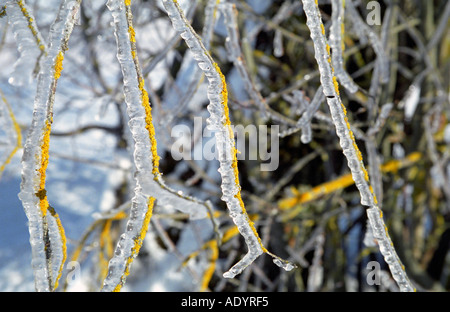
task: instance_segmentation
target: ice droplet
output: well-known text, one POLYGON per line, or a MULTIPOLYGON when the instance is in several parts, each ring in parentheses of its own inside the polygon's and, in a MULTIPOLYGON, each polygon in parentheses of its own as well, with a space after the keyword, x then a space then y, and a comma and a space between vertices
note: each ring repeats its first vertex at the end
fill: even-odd
POLYGON ((287 261, 283 261, 277 258, 274 258, 273 261, 277 266, 282 268, 287 271, 291 271, 293 269, 297 267, 293 264, 287 261))

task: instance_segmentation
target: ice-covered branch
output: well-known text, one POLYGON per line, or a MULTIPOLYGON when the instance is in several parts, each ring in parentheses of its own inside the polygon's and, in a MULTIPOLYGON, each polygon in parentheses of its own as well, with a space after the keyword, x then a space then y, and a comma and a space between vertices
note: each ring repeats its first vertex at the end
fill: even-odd
POLYGON ((344 66, 343 56, 343 52, 345 48, 344 37, 343 39, 345 28, 344 24, 345 0, 332 0, 332 23, 330 29, 330 45, 332 53, 332 60, 335 71, 336 76, 341 84, 346 88, 349 92, 354 93, 358 90, 358 86, 353 80, 345 69, 344 66))
POLYGON ((182 194, 171 189, 164 183, 159 170, 159 157, 157 153, 157 145, 152 116, 152 110, 138 58, 135 33, 132 20, 131 1, 111 0, 107 4, 113 16, 117 46, 117 57, 122 70, 123 77, 125 101, 129 118, 129 126, 134 142, 134 161, 136 168, 135 176, 136 182, 135 192, 132 202, 130 215, 125 232, 119 239, 114 256, 109 263, 109 272, 104 282, 102 291, 119 291, 124 283, 132 261, 137 255, 149 222, 155 199, 156 198, 160 206, 171 206, 194 217, 205 217, 210 204, 182 194))
POLYGON ((12 85, 19 86, 30 83, 33 75, 38 73, 40 60, 42 56, 46 54, 46 46, 43 38, 38 29, 33 15, 24 0, 8 0, 6 3, 6 10, 9 22, 12 26, 15 38, 20 56, 14 65, 14 71, 9 81, 12 85))
MULTIPOLYGON (((181 95, 173 93, 169 93, 165 103, 170 107, 175 106, 172 113, 163 121, 161 123, 168 125, 172 122, 174 118, 185 110, 200 86, 203 83, 204 77, 200 69, 196 64, 196 62, 189 56, 185 56, 180 70, 177 75, 175 83, 178 87, 183 87, 184 91, 181 95), (189 83, 186 87, 186 76, 189 79, 189 83), (180 96, 182 100, 179 100, 180 96)), ((205 19, 203 27, 201 40, 207 50, 209 50, 213 36, 216 23, 219 3, 221 1, 213 0, 208 0, 204 11, 205 19)), ((193 3, 186 14, 188 15, 193 11, 195 11, 195 3, 193 3)))
MULTIPOLYGON (((222 179, 222 198, 226 203, 231 216, 239 231, 244 238, 248 248, 248 252, 243 259, 233 266, 229 271, 224 274, 224 277, 231 278, 240 273, 257 258, 264 253, 269 253, 263 245, 254 225, 247 214, 244 203, 241 197, 241 187, 239 181, 239 174, 237 163, 236 150, 233 133, 229 116, 228 97, 225 78, 217 65, 184 15, 177 1, 168 0, 164 0, 163 3, 175 30, 179 32, 181 36, 186 42, 198 64, 208 80, 208 96, 210 103, 207 108, 210 113, 208 121, 208 127, 215 132, 216 144, 218 151, 220 165, 219 169, 222 179)), ((275 257, 276 263, 289 269, 293 266, 275 257)))
POLYGON ((266 118, 269 117, 276 121, 293 126, 295 122, 270 108, 270 107, 257 88, 251 78, 251 76, 242 51, 240 45, 239 34, 237 22, 237 11, 234 4, 225 1, 219 6, 225 18, 225 22, 227 30, 226 48, 228 52, 228 56, 236 68, 244 84, 246 90, 253 102, 257 105, 262 116, 266 118))
POLYGON ((33 120, 25 143, 22 164, 22 181, 19 195, 29 221, 30 242, 32 249, 32 265, 34 270, 36 291, 50 291, 55 289, 66 257, 65 250, 65 239, 63 229, 56 214, 50 206, 48 201, 45 187, 46 179, 46 172, 49 160, 50 135, 53 118, 53 106, 57 82, 61 74, 64 54, 68 47, 68 41, 72 32, 81 0, 76 1, 63 1, 59 10, 58 15, 50 30, 49 47, 48 52, 42 64, 38 78, 36 94, 34 104, 33 120), (55 265, 59 266, 56 279, 53 278, 54 273, 52 269, 55 265), (56 241, 60 241, 60 247, 56 249, 56 241))
POLYGON ((369 176, 363 162, 362 155, 358 148, 346 114, 346 109, 341 100, 339 92, 339 86, 332 65, 330 51, 325 34, 325 30, 317 3, 313 0, 302 0, 307 18, 307 25, 310 30, 312 40, 314 44, 315 57, 319 67, 321 84, 328 103, 337 134, 340 140, 340 144, 347 159, 348 165, 351 171, 353 180, 360 193, 362 205, 369 206, 367 212, 373 231, 374 236, 377 240, 385 260, 389 267, 394 278, 402 291, 415 291, 406 274, 400 259, 397 255, 389 236, 372 187, 369 182, 369 176))

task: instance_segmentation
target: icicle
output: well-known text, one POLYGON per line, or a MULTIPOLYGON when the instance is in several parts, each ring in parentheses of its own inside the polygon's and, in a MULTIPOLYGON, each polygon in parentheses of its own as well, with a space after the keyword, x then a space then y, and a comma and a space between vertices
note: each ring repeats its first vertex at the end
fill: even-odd
POLYGON ((356 144, 354 135, 352 131, 346 115, 346 109, 341 100, 339 92, 339 88, 331 62, 331 57, 327 45, 324 27, 321 18, 319 9, 317 3, 312 0, 302 0, 307 18, 307 25, 310 30, 312 40, 314 44, 315 56, 319 68, 321 84, 328 103, 333 121, 335 125, 337 134, 340 139, 340 144, 347 159, 348 165, 351 171, 353 180, 361 195, 361 204, 370 207, 367 211, 374 234, 380 246, 380 250, 390 268, 394 278, 397 282, 403 291, 413 291, 414 289, 405 273, 404 268, 392 245, 382 218, 381 211, 377 205, 377 200, 369 183, 369 176, 367 171, 364 166, 362 155, 356 144), (379 229, 380 225, 383 229, 382 234, 379 229))
POLYGON ((281 32, 282 31, 277 30, 275 31, 274 42, 274 50, 273 52, 275 57, 281 57, 284 55, 283 40, 283 36, 281 32))
POLYGON ((318 291, 323 281, 323 273, 324 269, 322 263, 322 259, 324 251, 325 236, 323 230, 317 235, 314 241, 314 254, 310 268, 309 266, 309 271, 307 285, 307 292, 313 292, 318 291))
POLYGON ((399 104, 399 107, 404 109, 405 121, 407 122, 411 122, 415 112, 420 100, 421 85, 429 70, 425 70, 418 74, 417 76, 409 87, 399 104))
MULTIPOLYGON (((59 10, 58 15, 50 30, 50 47, 40 69, 37 85, 37 89, 34 104, 33 118, 24 149, 22 164, 22 181, 19 196, 29 221, 30 242, 32 249, 32 265, 34 270, 36 291, 53 291, 59 277, 53 283, 52 272, 52 263, 59 263, 65 259, 64 254, 53 253, 50 246, 56 235, 60 235, 62 240, 61 245, 65 244, 62 232, 58 226, 49 225, 49 217, 47 213, 50 208, 45 190, 46 174, 49 158, 49 150, 51 126, 53 120, 52 113, 57 81, 61 74, 62 68, 62 63, 70 35, 73 29, 76 17, 81 1, 64 1, 59 10)), ((65 249, 61 247, 61 252, 65 249)))
POLYGON ((227 102, 227 91, 225 78, 207 50, 185 17, 181 9, 176 1, 164 0, 163 3, 166 10, 175 30, 178 31, 187 44, 208 80, 208 96, 210 103, 207 108, 210 113, 208 121, 208 126, 215 134, 220 164, 219 171, 222 177, 222 198, 226 203, 231 216, 239 231, 244 238, 248 248, 248 253, 235 265, 227 272, 223 276, 227 278, 231 278, 240 273, 257 258, 264 253, 268 253, 267 249, 263 246, 256 230, 246 211, 241 197, 235 144, 234 137, 229 116, 229 110, 227 102))
POLYGON ((343 35, 344 35, 344 12, 345 0, 332 0, 332 22, 330 30, 330 45, 332 53, 332 60, 335 71, 336 76, 341 84, 351 93, 355 93, 358 89, 358 86, 353 80, 347 72, 344 67, 343 55, 343 51, 345 47, 343 35))
POLYGON ((9 81, 12 85, 17 86, 27 85, 31 82, 33 74, 37 74, 39 70, 39 63, 42 56, 46 54, 46 48, 45 43, 37 27, 34 17, 24 0, 8 0, 6 3, 6 10, 9 21, 12 27, 20 56, 14 65, 14 71, 9 81))
POLYGON ((150 104, 137 54, 135 32, 132 22, 131 2, 124 0, 111 0, 106 4, 113 15, 117 45, 117 57, 122 69, 125 99, 129 121, 129 128, 134 141, 134 162, 136 167, 135 178, 136 183, 134 196, 132 200, 130 217, 127 223, 126 231, 121 237, 117 245, 114 256, 109 263, 109 272, 104 282, 102 291, 119 291, 124 283, 132 261, 137 255, 148 227, 155 199, 163 206, 172 206, 180 211, 190 214, 192 218, 203 218, 207 216, 207 211, 211 204, 207 202, 201 202, 194 198, 185 195, 169 188, 164 182, 159 171, 159 160, 150 104))

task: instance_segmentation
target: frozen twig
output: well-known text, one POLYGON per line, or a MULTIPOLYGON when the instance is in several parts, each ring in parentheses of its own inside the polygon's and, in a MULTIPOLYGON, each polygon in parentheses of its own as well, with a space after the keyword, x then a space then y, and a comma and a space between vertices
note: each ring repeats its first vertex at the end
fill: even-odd
POLYGON ((135 178, 136 182, 134 196, 132 200, 130 216, 127 225, 126 232, 122 234, 116 248, 115 254, 109 264, 109 272, 104 282, 102 291, 119 291, 124 283, 132 261, 138 253, 148 227, 156 198, 160 206, 171 206, 194 217, 204 217, 210 202, 201 202, 194 198, 182 194, 171 189, 164 183, 159 170, 159 159, 150 103, 137 53, 135 31, 133 27, 133 16, 131 10, 131 1, 111 0, 107 4, 113 15, 117 45, 117 57, 122 69, 125 99, 127 106, 127 112, 130 119, 129 123, 130 131, 134 141, 134 162, 136 166, 135 178))
POLYGON ((270 117, 276 121, 284 124, 293 125, 293 121, 270 108, 270 107, 257 88, 251 78, 251 76, 242 51, 240 45, 239 34, 237 22, 237 11, 235 5, 224 1, 220 8, 225 18, 225 23, 227 30, 226 48, 228 52, 230 61, 232 61, 238 72, 244 84, 246 90, 250 97, 258 108, 264 119, 265 118, 270 117))
POLYGON ((8 0, 6 3, 6 10, 10 23, 12 27, 20 56, 14 65, 14 71, 9 81, 12 84, 16 86, 21 86, 30 83, 33 76, 39 72, 39 64, 42 56, 47 53, 47 49, 44 40, 41 35, 36 24, 35 19, 28 6, 24 0, 8 0))
MULTIPOLYGON (((229 118, 228 97, 225 79, 218 65, 214 61, 196 33, 184 15, 177 1, 163 0, 164 5, 175 30, 179 32, 181 36, 186 42, 198 64, 208 80, 208 96, 210 103, 207 108, 210 113, 208 121, 208 127, 215 132, 216 144, 218 151, 220 165, 219 170, 222 177, 222 198, 226 203, 232 218, 241 234, 245 239, 248 249, 248 253, 223 276, 227 278, 232 278, 241 272, 263 253, 269 253, 266 248, 262 245, 261 240, 254 226, 247 213, 241 196, 234 135, 231 126, 231 122, 229 118)), ((290 264, 271 254, 275 258, 274 262, 288 269, 294 267, 290 264)))
POLYGON ((361 199, 361 204, 368 207, 367 212, 373 231, 374 236, 377 240, 381 251, 390 269, 393 276, 402 291, 413 291, 415 290, 405 272, 404 267, 396 253, 383 220, 381 210, 379 209, 377 200, 372 187, 369 182, 369 176, 367 171, 364 166, 361 152, 358 148, 346 114, 346 109, 341 100, 339 92, 339 86, 332 66, 331 57, 329 50, 329 46, 326 39, 325 32, 317 2, 310 0, 302 0, 307 18, 307 25, 310 30, 311 35, 314 45, 315 57, 319 67, 321 84, 328 103, 344 155, 347 159, 348 165, 351 171, 353 180, 360 193, 361 199))
POLYGON ((343 39, 345 28, 344 24, 345 8, 345 0, 332 0, 332 22, 330 30, 330 45, 332 53, 332 60, 335 71, 336 76, 343 87, 345 87, 350 93, 354 93, 358 90, 358 86, 353 80, 345 69, 344 67, 343 52, 345 48, 344 37, 343 39))
POLYGON ((57 82, 61 74, 64 54, 68 47, 68 41, 72 32, 81 0, 77 1, 63 1, 58 13, 58 17, 51 27, 48 52, 44 60, 38 77, 37 90, 35 97, 33 119, 25 144, 22 162, 23 167, 21 189, 19 195, 29 221, 30 241, 32 249, 32 262, 35 278, 35 286, 37 291, 53 291, 58 285, 58 281, 61 275, 64 262, 66 258, 64 230, 58 221, 57 215, 49 204, 45 188, 46 172, 49 160, 49 150, 51 126, 53 121, 53 106, 57 82), (52 245, 59 244, 55 241, 61 241, 59 252, 53 252, 59 248, 52 249, 52 245), (54 265, 59 265, 59 270, 54 273, 52 269, 54 265), (52 277, 57 274, 56 278, 52 277))

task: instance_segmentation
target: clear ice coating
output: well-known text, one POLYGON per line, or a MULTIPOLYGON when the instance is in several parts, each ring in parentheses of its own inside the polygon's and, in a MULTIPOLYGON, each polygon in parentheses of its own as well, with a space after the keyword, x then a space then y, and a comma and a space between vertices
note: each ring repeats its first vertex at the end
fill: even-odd
POLYGON ((332 10, 332 21, 330 29, 330 35, 329 40, 332 53, 332 60, 335 74, 339 81, 350 93, 354 93, 358 90, 358 86, 353 80, 345 69, 344 67, 343 54, 343 50, 344 42, 342 36, 344 25, 345 0, 331 0, 332 10))
POLYGON ((328 60, 330 56, 328 52, 326 38, 323 32, 323 26, 319 11, 314 1, 304 1, 304 9, 307 16, 307 25, 311 32, 311 37, 314 43, 315 55, 319 69, 322 88, 331 112, 332 119, 333 119, 343 152, 347 158, 349 167, 356 185, 360 191, 361 195, 361 201, 363 205, 371 206, 375 205, 374 199, 367 182, 367 177, 365 169, 355 144, 346 115, 342 107, 337 83, 331 65, 328 60))
MULTIPOLYGON (((51 122, 50 114, 52 110, 54 98, 54 88, 56 84, 55 71, 55 65, 58 54, 64 52, 63 46, 67 43, 75 23, 75 15, 78 10, 81 1, 63 1, 58 12, 57 18, 51 27, 49 38, 49 48, 40 68, 37 84, 37 89, 34 104, 33 118, 24 147, 22 162, 22 175, 21 190, 18 196, 22 202, 28 221, 32 254, 32 263, 35 279, 35 287, 37 291, 50 291, 53 287, 51 278, 52 272, 48 265, 49 263, 58 262, 62 255, 56 252, 52 252, 50 260, 46 254, 46 237, 44 226, 47 221, 40 208, 40 200, 36 194, 40 188, 39 182, 40 178, 39 170, 41 165, 43 141, 47 122, 51 122)), ((58 230, 51 225, 49 235, 55 239, 57 234, 51 232, 58 230)))
POLYGON ((296 266, 289 262, 283 261, 277 258, 274 258, 273 261, 278 267, 282 268, 287 271, 290 271, 296 267, 296 266))
POLYGON ((46 47, 43 39, 38 29, 33 16, 29 8, 24 1, 19 2, 15 0, 8 0, 6 3, 6 10, 9 22, 12 27, 20 56, 14 65, 14 71, 9 80, 10 83, 15 86, 22 86, 28 84, 32 81, 33 76, 39 69, 39 64, 41 57, 45 52, 46 47))
POLYGON ((258 107, 263 119, 267 118, 270 116, 273 120, 284 123, 285 119, 279 114, 270 108, 252 80, 240 45, 238 25, 237 20, 237 11, 234 4, 222 1, 219 6, 224 18, 225 24, 227 31, 227 37, 225 42, 225 46, 227 50, 229 60, 232 61, 240 77, 244 84, 244 88, 250 97, 258 107))
POLYGON ((374 195, 369 184, 368 175, 363 163, 352 132, 340 97, 337 83, 334 75, 332 66, 328 60, 330 56, 328 51, 324 28, 317 3, 313 0, 302 0, 307 18, 307 25, 310 30, 312 40, 314 44, 315 56, 319 68, 321 84, 329 106, 331 114, 341 146, 345 155, 356 186, 360 192, 362 205, 370 206, 367 211, 374 236, 377 240, 382 254, 388 264, 392 274, 402 291, 414 291, 414 288, 408 278, 401 262, 397 255, 390 239, 382 217, 381 210, 379 209, 374 195))
POLYGON ((125 273, 130 263, 129 260, 137 255, 132 252, 136 249, 135 240, 144 229, 147 214, 150 208, 148 202, 150 198, 156 198, 161 206, 170 206, 180 211, 188 214, 193 218, 206 218, 210 202, 202 202, 192 197, 187 196, 168 187, 163 180, 153 161, 154 154, 152 150, 156 149, 156 142, 150 129, 154 125, 151 125, 150 104, 147 100, 147 96, 144 86, 144 81, 135 52, 132 47, 130 32, 133 28, 130 8, 120 0, 109 0, 107 5, 113 16, 117 49, 117 56, 122 70, 124 86, 125 101, 129 118, 129 129, 134 142, 134 163, 136 167, 135 178, 135 193, 131 205, 130 216, 126 227, 126 231, 121 237, 116 249, 114 257, 110 261, 108 275, 105 280, 102 291, 112 291, 124 283, 125 273))
POLYGON ((415 290, 405 272, 404 268, 400 259, 399 259, 392 242, 388 234, 387 229, 384 223, 381 210, 377 207, 372 207, 367 210, 368 219, 372 229, 372 236, 377 240, 380 250, 383 255, 386 262, 389 266, 392 276, 397 283, 401 291, 406 292, 411 292, 415 290))
MULTIPOLYGON (((182 64, 176 78, 175 83, 184 93, 180 96, 180 94, 176 92, 171 92, 164 98, 164 102, 168 109, 174 111, 162 121, 161 124, 166 125, 170 124, 176 116, 181 115, 188 105, 201 83, 202 72, 197 63, 191 56, 190 54, 186 54, 183 58, 182 64), (180 104, 180 98, 183 99, 180 104)), ((205 19, 203 27, 201 40, 205 48, 209 50, 218 14, 218 2, 215 0, 208 0, 204 13, 205 19)), ((195 11, 195 2, 189 9, 188 15, 191 11, 195 11)))
POLYGON ((179 7, 176 1, 164 0, 163 3, 166 10, 175 30, 178 31, 187 44, 208 80, 208 96, 210 103, 207 108, 210 113, 208 121, 208 129, 215 131, 216 144, 218 151, 220 165, 219 169, 222 179, 221 187, 223 195, 222 198, 226 203, 231 217, 236 225, 239 231, 244 238, 248 248, 248 253, 236 264, 227 272, 223 276, 227 278, 232 278, 241 272, 265 251, 255 230, 252 225, 240 199, 240 186, 233 165, 233 156, 236 152, 235 147, 234 136, 230 135, 230 125, 227 123, 228 117, 225 111, 226 104, 226 87, 223 76, 207 50, 202 44, 198 36, 192 28, 179 7))

